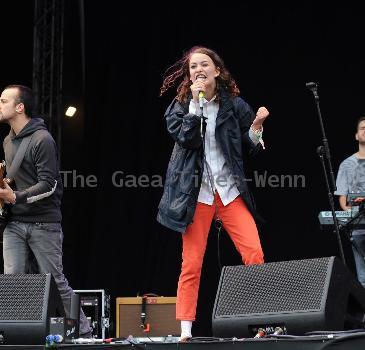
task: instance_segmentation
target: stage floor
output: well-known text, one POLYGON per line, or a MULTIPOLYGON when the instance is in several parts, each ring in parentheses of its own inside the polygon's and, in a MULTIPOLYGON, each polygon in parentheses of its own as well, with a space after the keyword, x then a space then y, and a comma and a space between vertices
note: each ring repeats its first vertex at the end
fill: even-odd
MULTIPOLYGON (((184 350, 275 350, 321 350, 325 349, 348 350, 365 350, 365 331, 355 333, 302 336, 297 337, 291 336, 278 336, 269 338, 255 339, 231 339, 217 340, 214 338, 193 338, 191 342, 183 343, 152 342, 124 341, 119 343, 103 344, 63 344, 57 345, 57 348, 67 350, 78 349, 76 350, 85 349, 115 350, 119 349, 128 350, 173 350, 177 348, 184 350)), ((0 349, 22 349, 26 350, 35 349, 39 350, 46 348, 44 345, 0 345, 0 349)))

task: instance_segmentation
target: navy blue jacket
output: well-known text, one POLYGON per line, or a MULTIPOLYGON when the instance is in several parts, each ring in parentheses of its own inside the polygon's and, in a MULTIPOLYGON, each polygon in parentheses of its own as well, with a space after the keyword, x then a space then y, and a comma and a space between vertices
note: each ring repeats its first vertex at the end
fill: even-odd
MULTIPOLYGON (((188 112, 190 99, 185 103, 180 103, 175 98, 168 108, 165 114, 167 129, 175 142, 174 148, 168 165, 163 194, 159 206, 157 221, 168 228, 182 233, 186 231, 187 226, 192 222, 198 198, 203 172, 203 142, 200 131, 201 125, 201 117, 188 112)), ((255 205, 248 187, 244 170, 247 158, 261 150, 261 144, 255 145, 249 137, 249 129, 255 116, 250 106, 240 97, 230 97, 223 89, 219 93, 219 108, 217 117, 215 134, 217 142, 220 146, 229 168, 236 182, 237 187, 243 200, 254 217, 256 217, 255 205)))

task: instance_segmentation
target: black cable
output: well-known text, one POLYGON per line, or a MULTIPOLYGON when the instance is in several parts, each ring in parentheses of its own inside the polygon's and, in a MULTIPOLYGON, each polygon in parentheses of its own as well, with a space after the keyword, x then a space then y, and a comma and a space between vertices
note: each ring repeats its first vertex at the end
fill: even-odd
POLYGON ((146 350, 145 346, 142 345, 138 343, 133 341, 133 339, 126 338, 124 341, 128 342, 130 345, 134 346, 138 349, 142 350, 146 350))
POLYGON ((336 335, 350 334, 357 333, 365 333, 365 330, 363 329, 353 329, 351 330, 333 331, 318 331, 306 332, 305 335, 327 335, 331 334, 336 335))
POLYGON ((215 223, 217 230, 218 230, 217 235, 217 252, 218 266, 221 273, 222 270, 221 258, 220 253, 220 241, 221 231, 223 224, 221 220, 217 220, 215 223))
POLYGON ((200 342, 205 342, 203 343, 212 342, 231 341, 235 340, 233 339, 235 338, 227 338, 209 337, 193 337, 188 340, 189 343, 200 342))
POLYGON ((146 317, 146 308, 147 296, 145 295, 142 296, 141 305, 141 312, 140 316, 141 320, 140 328, 142 328, 142 330, 145 330, 147 327, 145 323, 146 317))

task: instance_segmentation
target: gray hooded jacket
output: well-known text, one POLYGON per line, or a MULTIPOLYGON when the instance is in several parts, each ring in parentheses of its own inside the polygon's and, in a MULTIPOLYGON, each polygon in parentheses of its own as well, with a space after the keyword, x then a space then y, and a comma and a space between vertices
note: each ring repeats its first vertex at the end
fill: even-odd
POLYGON ((43 120, 39 118, 32 118, 21 131, 17 136, 12 129, 3 142, 5 155, 6 167, 9 169, 23 138, 28 136, 33 135, 25 153, 24 158, 18 170, 14 176, 14 181, 11 185, 16 194, 16 204, 11 207, 10 221, 31 222, 61 222, 61 212, 60 208, 63 189, 57 158, 57 150, 55 142, 50 133, 49 133, 43 120))

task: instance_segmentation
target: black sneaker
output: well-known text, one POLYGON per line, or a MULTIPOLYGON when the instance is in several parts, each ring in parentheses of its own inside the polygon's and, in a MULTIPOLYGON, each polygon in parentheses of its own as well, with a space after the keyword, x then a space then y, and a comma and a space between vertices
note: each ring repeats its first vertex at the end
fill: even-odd
POLYGON ((93 338, 92 333, 90 330, 89 332, 85 333, 79 335, 79 338, 93 338))

